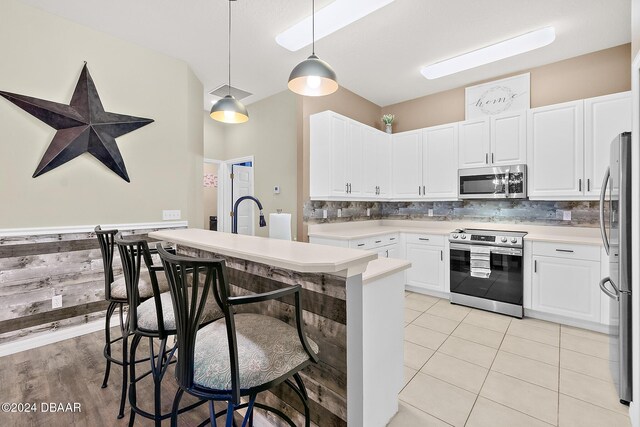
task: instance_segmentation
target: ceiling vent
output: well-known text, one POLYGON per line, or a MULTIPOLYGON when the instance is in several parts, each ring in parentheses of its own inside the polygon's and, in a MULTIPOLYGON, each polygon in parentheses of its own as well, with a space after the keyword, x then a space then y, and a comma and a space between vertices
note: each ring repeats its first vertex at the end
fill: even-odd
POLYGON ((234 86, 229 87, 229 85, 223 84, 209 93, 212 95, 222 98, 229 94, 229 93, 237 99, 235 100, 241 100, 247 97, 252 95, 252 93, 233 87, 234 86))

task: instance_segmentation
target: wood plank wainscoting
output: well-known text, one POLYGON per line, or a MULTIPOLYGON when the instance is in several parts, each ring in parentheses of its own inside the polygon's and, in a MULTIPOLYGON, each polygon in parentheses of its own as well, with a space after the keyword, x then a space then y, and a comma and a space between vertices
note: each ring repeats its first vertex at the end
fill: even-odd
MULTIPOLYGON (((0 345, 97 320, 102 320, 108 303, 104 301, 104 277, 101 253, 92 226, 80 226, 43 229, 19 230, 0 230, 0 345), (52 300, 53 295, 62 295, 63 304, 61 308, 52 309, 52 300)), ((126 235, 139 235, 145 237, 149 232, 161 229, 187 227, 187 222, 166 222, 168 223, 104 225, 104 229, 118 228, 126 235)), ((122 268, 116 251, 114 262, 114 274, 121 274, 122 268)))
MULTIPOLYGON (((309 394, 309 403, 312 423, 320 427, 335 427, 347 425, 347 387, 346 278, 326 273, 300 273, 242 259, 222 255, 178 245, 178 250, 181 254, 206 258, 220 258, 225 260, 232 293, 236 295, 242 295, 272 291, 288 285, 300 284, 302 288, 303 319, 306 334, 319 345, 319 363, 308 367, 300 372, 309 394)), ((298 425, 304 425, 303 408, 298 397, 287 385, 281 385, 258 395, 258 400, 282 410, 298 425)), ((292 296, 278 301, 269 301, 236 308, 238 312, 253 312, 271 315, 295 326, 294 300, 292 296)), ((281 420, 267 414, 268 424, 281 425, 281 420)))

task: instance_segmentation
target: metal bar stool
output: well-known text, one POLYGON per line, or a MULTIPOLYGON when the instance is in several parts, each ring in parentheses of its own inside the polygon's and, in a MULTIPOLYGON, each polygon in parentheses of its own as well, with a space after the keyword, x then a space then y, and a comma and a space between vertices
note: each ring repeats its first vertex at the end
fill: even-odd
POLYGON ((174 400, 171 421, 173 427, 177 426, 178 408, 184 392, 209 402, 210 417, 206 422, 215 427, 217 418, 226 414, 225 427, 232 427, 235 410, 246 408, 241 427, 253 426, 253 409, 259 408, 275 414, 291 426, 296 427, 292 420, 279 409, 256 402, 256 398, 259 393, 284 382, 298 395, 304 406, 306 427, 311 426, 307 392, 299 372, 310 364, 318 361, 318 346, 314 341, 308 340, 303 330, 301 298, 301 286, 297 285, 266 293, 234 297, 230 296, 225 260, 195 258, 171 254, 158 245, 157 249, 162 261, 168 281, 176 317, 178 356, 175 372, 179 387, 174 400), (290 295, 295 298, 296 328, 271 316, 257 314, 234 314, 236 306, 278 299, 290 295), (224 311, 224 318, 202 327, 200 321, 205 309, 205 302, 211 292, 224 311), (213 401, 227 401, 226 409, 215 412, 213 401), (248 402, 240 403, 243 396, 249 396, 248 402))
MULTIPOLYGON (((143 240, 124 239, 117 233, 115 240, 122 262, 129 306, 128 321, 129 333, 133 335, 131 344, 129 360, 135 360, 137 348, 142 338, 149 338, 149 352, 150 370, 137 376, 135 363, 129 365, 129 392, 130 414, 129 425, 133 426, 136 414, 154 420, 156 426, 161 426, 161 421, 170 417, 171 413, 161 414, 161 390, 162 380, 169 366, 175 362, 173 356, 177 346, 167 347, 167 338, 176 335, 175 318, 170 294, 166 291, 167 287, 166 276, 162 273, 163 267, 154 265, 147 241, 143 240), (136 389, 138 382, 149 375, 152 375, 154 386, 154 413, 143 409, 138 405, 136 389), (140 295, 140 275, 145 266, 149 274, 153 297, 143 301, 140 295), (155 350, 154 339, 159 340, 159 350, 155 350)), ((222 311, 214 299, 205 300, 202 321, 205 324, 223 316, 222 311)), ((182 412, 192 409, 204 402, 197 402, 180 410, 182 412)))

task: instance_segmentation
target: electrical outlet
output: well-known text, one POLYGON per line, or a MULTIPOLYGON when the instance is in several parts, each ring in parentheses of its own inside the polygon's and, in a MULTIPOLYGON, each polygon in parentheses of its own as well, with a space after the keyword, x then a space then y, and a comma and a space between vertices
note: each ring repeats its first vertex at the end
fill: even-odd
POLYGON ((52 309, 61 308, 62 306, 62 295, 56 295, 52 297, 52 309))
POLYGON ((428 215, 429 217, 433 217, 434 214, 433 209, 429 208, 431 209, 428 209, 428 215))
POLYGON ((564 211, 563 212, 563 220, 566 221, 570 221, 571 219, 571 211, 566 210, 564 211))
POLYGON ((181 211, 179 210, 163 210, 162 214, 162 218, 164 221, 171 220, 180 220, 181 218, 181 211))
POLYGON ((368 207, 366 213, 367 217, 370 217, 371 215, 371 209, 369 208, 368 207))
POLYGON ((323 209, 323 217, 322 215, 323 219, 327 219, 328 217, 328 211, 325 209, 323 209))
POLYGON ((342 217, 342 210, 340 207, 337 211, 337 216, 338 218, 342 217))

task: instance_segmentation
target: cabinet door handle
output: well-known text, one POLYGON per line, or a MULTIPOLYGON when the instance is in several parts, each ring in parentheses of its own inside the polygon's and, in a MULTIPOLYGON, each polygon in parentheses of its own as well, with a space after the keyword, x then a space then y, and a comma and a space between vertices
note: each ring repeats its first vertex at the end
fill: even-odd
POLYGON ((590 179, 587 179, 587 191, 590 191, 590 179))
POLYGON ((534 273, 537 273, 537 260, 534 260, 534 273))
POLYGON ((364 245, 362 242, 361 244, 357 244, 358 247, 364 246, 364 245))
POLYGON ((428 241, 431 239, 427 238, 419 238, 419 240, 424 241, 428 241))
POLYGON ((419 195, 421 195, 421 186, 420 185, 418 186, 419 190, 419 195))
POLYGON ((394 237, 393 237, 388 240, 394 241, 392 240, 396 240, 396 238, 394 237))
POLYGON ((488 164, 489 163, 488 158, 488 153, 485 153, 485 164, 488 164))
POLYGON ((443 261, 443 252, 441 249, 441 261, 443 261))
POLYGON ((349 185, 347 182, 345 185, 345 192, 348 193, 349 193, 349 185))
POLYGON ((582 179, 579 179, 579 191, 582 191, 582 179))
POLYGON ((491 153, 491 162, 494 163, 494 153, 491 153))
POLYGON ((557 253, 558 252, 573 253, 574 252, 573 250, 561 249, 556 249, 557 253))
POLYGON ((375 243, 377 244, 383 242, 380 240, 376 240, 375 243))
POLYGON ((423 195, 426 195, 426 188, 423 184, 422 189, 423 187, 423 195))

